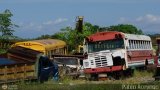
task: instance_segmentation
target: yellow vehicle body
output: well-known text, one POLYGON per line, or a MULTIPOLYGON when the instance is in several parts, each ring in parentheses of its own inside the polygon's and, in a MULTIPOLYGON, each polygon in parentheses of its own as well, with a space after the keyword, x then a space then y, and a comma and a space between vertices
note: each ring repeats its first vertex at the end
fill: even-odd
POLYGON ((41 40, 37 40, 29 41, 14 43, 16 44, 12 45, 12 47, 20 46, 26 48, 27 48, 38 51, 42 52, 43 54, 50 57, 52 53, 53 54, 66 54, 66 43, 64 41, 56 39, 45 39, 41 40))
POLYGON ((83 53, 84 52, 83 49, 83 45, 78 45, 78 53, 83 53))

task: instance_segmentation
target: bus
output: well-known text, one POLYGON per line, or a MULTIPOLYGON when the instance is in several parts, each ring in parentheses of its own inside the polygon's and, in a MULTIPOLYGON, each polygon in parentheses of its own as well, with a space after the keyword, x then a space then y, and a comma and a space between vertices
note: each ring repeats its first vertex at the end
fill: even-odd
POLYGON ((66 43, 64 41, 56 39, 44 39, 40 40, 34 40, 30 41, 18 42, 11 46, 11 48, 18 47, 22 47, 31 49, 37 51, 44 53, 42 54, 50 58, 52 57, 50 56, 54 54, 65 55, 66 53, 66 43))
POLYGON ((151 39, 149 36, 143 35, 128 34, 120 32, 112 31, 108 31, 106 32, 99 32, 89 36, 84 40, 84 54, 86 54, 86 58, 83 60, 84 72, 88 74, 95 74, 111 72, 123 70, 133 69, 137 67, 145 67, 145 66, 154 64, 154 58, 152 48, 152 44, 151 39))
POLYGON ((51 61, 51 60, 46 57, 42 56, 42 52, 36 51, 35 50, 22 47, 18 46, 19 47, 15 47, 8 50, 7 54, 9 54, 8 58, 6 57, 1 57, 0 55, 0 84, 7 83, 11 83, 19 81, 32 80, 37 80, 41 82, 45 82, 43 81, 48 80, 49 77, 53 77, 53 74, 51 76, 51 72, 52 73, 56 73, 55 69, 56 69, 54 65, 51 61))
POLYGON ((160 80, 160 38, 156 38, 157 42, 157 48, 158 46, 156 53, 156 63, 155 61, 156 65, 156 69, 155 76, 154 75, 155 80, 160 80))

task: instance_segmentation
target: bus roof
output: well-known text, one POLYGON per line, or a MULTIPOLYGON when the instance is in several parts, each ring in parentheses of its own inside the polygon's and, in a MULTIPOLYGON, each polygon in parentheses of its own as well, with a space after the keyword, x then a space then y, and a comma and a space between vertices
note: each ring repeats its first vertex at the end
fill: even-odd
POLYGON ((107 31, 105 32, 100 32, 93 34, 88 37, 87 38, 88 41, 92 42, 97 41, 101 41, 114 39, 119 38, 127 38, 131 40, 150 40, 152 39, 148 36, 144 35, 128 34, 116 31, 107 31))
POLYGON ((28 41, 15 43, 15 44, 11 46, 13 47, 19 46, 23 47, 28 48, 39 51, 46 50, 52 50, 56 48, 62 48, 66 46, 66 43, 64 41, 56 39, 43 39, 42 40, 38 40, 28 41))
POLYGON ((115 39, 115 35, 118 35, 122 37, 123 39, 124 35, 122 32, 112 31, 107 31, 105 32, 98 32, 89 36, 88 38, 87 36, 88 41, 92 42, 96 41, 100 41, 107 40, 115 39))
POLYGON ((145 40, 150 41, 152 39, 150 37, 145 35, 141 35, 129 34, 125 34, 125 38, 132 40, 145 40))

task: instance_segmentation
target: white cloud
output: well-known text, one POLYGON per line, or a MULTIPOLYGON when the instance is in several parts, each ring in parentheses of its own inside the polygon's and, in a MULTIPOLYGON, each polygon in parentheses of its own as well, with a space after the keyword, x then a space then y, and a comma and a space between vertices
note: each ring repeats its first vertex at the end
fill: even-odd
POLYGON ((21 24, 17 31, 16 32, 18 36, 27 38, 30 37, 28 38, 33 37, 37 37, 44 34, 52 34, 58 31, 63 27, 66 26, 67 23, 63 23, 69 20, 66 18, 58 18, 54 20, 51 20, 45 21, 41 23, 35 22, 22 22, 18 23, 21 24))
POLYGON ((146 14, 148 15, 138 17, 136 20, 138 22, 142 22, 155 23, 160 23, 160 16, 153 15, 151 14, 146 14))
POLYGON ((124 17, 120 17, 120 20, 119 18, 118 23, 123 23, 128 22, 128 19, 124 17))
POLYGON ((118 22, 116 23, 120 24, 118 23, 122 24, 120 23, 127 24, 131 24, 135 25, 141 29, 142 29, 144 33, 152 33, 152 34, 156 33, 160 33, 160 15, 147 14, 143 16, 141 16, 134 18, 130 19, 132 18, 123 17, 119 18, 118 22))
POLYGON ((35 24, 32 22, 30 22, 28 26, 31 27, 33 27, 35 24))
POLYGON ((68 21, 68 19, 66 18, 59 18, 53 22, 55 23, 53 24, 58 24, 68 21))
POLYGON ((40 25, 36 27, 38 28, 36 29, 40 30, 44 27, 41 25, 40 25))
POLYGON ((53 24, 53 21, 49 21, 42 23, 45 25, 49 25, 53 24))
POLYGON ((58 18, 58 19, 51 21, 50 20, 42 23, 44 24, 42 25, 53 25, 60 24, 69 20, 66 18, 58 18))

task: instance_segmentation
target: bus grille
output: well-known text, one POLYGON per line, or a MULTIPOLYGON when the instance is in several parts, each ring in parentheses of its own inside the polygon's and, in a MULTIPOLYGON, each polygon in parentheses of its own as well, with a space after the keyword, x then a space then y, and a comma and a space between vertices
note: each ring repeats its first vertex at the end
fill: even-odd
POLYGON ((97 67, 107 67, 107 60, 106 56, 97 56, 96 54, 95 59, 96 68, 97 67))

